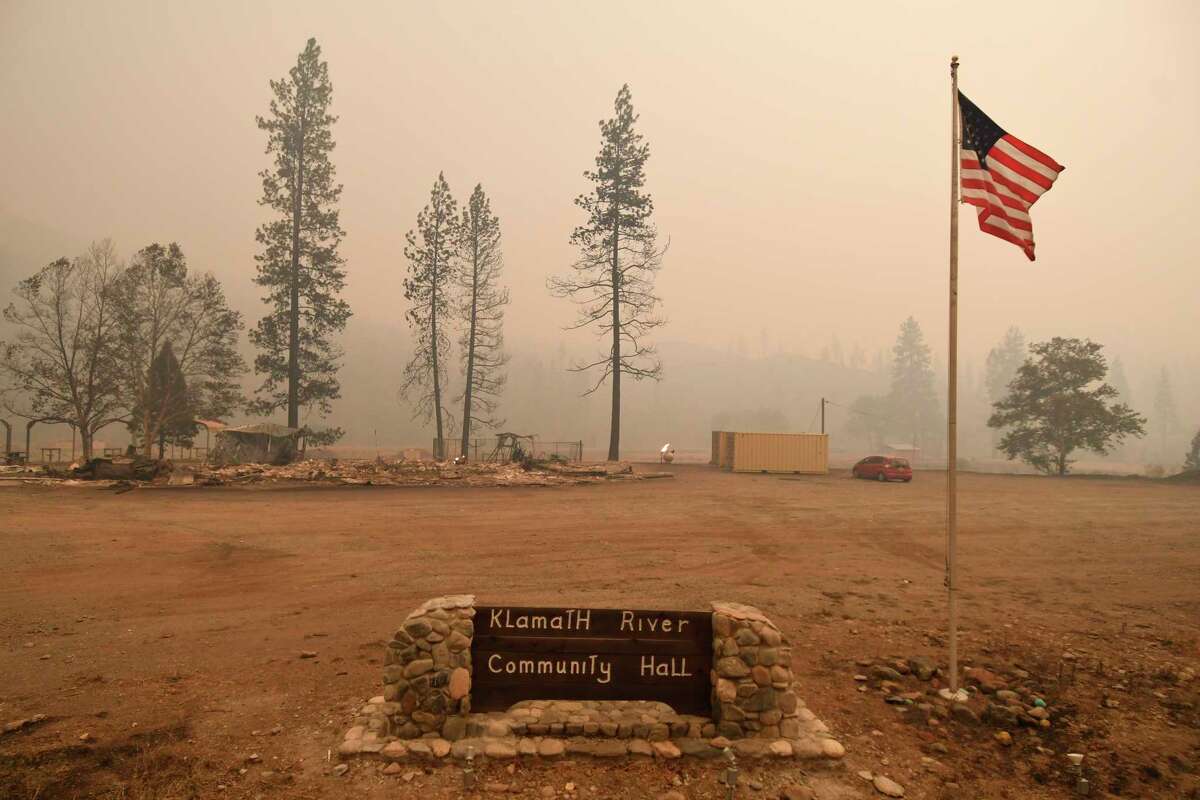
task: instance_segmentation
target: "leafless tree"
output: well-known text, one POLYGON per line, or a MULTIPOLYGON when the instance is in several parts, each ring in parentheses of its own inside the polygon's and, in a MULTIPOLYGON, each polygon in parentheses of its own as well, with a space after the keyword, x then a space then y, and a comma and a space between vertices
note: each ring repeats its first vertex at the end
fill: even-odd
POLYGON ((19 283, 14 290, 17 300, 4 310, 4 319, 16 328, 15 340, 0 344, 0 369, 10 387, 4 405, 13 414, 28 419, 60 419, 79 431, 83 458, 91 458, 95 433, 103 427, 125 418, 125 406, 120 396, 116 352, 117 323, 115 286, 122 270, 111 241, 93 243, 85 255, 72 259, 60 258, 19 283))

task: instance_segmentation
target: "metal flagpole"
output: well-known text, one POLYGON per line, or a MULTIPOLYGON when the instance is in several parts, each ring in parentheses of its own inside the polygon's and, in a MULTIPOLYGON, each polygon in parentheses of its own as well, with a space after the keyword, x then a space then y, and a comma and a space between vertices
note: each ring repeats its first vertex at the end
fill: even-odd
POLYGON ((957 375, 958 269, 958 222, 959 178, 961 137, 957 83, 958 56, 953 56, 950 64, 951 78, 952 122, 951 153, 952 173, 950 200, 949 351, 948 381, 947 512, 947 557, 946 582, 948 593, 949 639, 949 689, 952 694, 958 692, 957 592, 956 536, 957 532, 957 484, 956 480, 957 460, 957 375))

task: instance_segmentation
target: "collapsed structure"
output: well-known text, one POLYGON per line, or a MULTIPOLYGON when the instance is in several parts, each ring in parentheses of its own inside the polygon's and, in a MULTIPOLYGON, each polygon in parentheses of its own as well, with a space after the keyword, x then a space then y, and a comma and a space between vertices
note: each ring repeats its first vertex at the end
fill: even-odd
POLYGON ((300 429, 269 423, 257 423, 235 427, 227 427, 216 432, 216 442, 208 455, 208 462, 215 466, 229 466, 250 463, 281 465, 290 463, 297 458, 300 429))

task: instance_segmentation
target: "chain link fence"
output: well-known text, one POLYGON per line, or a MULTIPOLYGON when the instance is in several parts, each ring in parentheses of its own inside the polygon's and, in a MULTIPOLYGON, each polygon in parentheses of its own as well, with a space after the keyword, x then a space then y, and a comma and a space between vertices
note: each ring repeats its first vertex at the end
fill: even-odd
MULTIPOLYGON (((583 441, 545 441, 534 438, 530 449, 530 439, 522 438, 516 442, 526 453, 543 460, 557 458, 567 462, 576 463, 582 461, 583 441)), ((468 461, 474 463, 507 463, 512 460, 513 448, 509 442, 498 437, 468 439, 466 456, 468 461)), ((433 454, 441 454, 442 460, 451 460, 463 455, 462 439, 442 440, 433 439, 433 454)))

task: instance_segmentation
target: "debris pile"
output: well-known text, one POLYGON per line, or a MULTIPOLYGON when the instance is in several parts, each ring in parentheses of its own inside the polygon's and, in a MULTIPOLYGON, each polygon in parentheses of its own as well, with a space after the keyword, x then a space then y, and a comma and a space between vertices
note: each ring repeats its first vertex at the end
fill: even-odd
POLYGON ((236 427, 226 427, 217 432, 214 446, 209 454, 209 462, 221 466, 259 463, 277 465, 287 465, 296 458, 301 430, 272 423, 257 423, 236 427))
POLYGON ((173 467, 170 461, 162 460, 140 456, 111 458, 93 458, 81 464, 73 464, 69 471, 69 476, 78 479, 116 481, 131 480, 147 482, 172 473, 173 467))
POLYGON ((29 485, 84 487, 102 489, 109 488, 124 489, 147 483, 166 484, 174 471, 174 465, 169 461, 138 456, 128 457, 99 457, 73 463, 66 467, 47 465, 28 465, 0 467, 0 481, 29 485))
POLYGON ((149 485, 190 486, 210 486, 264 484, 296 484, 374 486, 423 486, 456 485, 479 487, 502 486, 545 486, 587 484, 613 480, 640 480, 673 477, 671 473, 654 472, 636 473, 629 463, 571 464, 554 461, 525 460, 519 463, 462 463, 380 458, 373 460, 308 459, 285 464, 253 463, 225 465, 209 464, 178 471, 170 461, 134 458, 95 458, 62 471, 36 467, 8 468, 0 479, 42 485, 125 489, 149 485))
POLYGON ((481 487, 492 486, 540 486, 582 484, 614 479, 639 480, 653 475, 636 475, 630 464, 568 465, 536 462, 524 464, 456 464, 452 462, 438 462, 376 459, 372 460, 306 460, 284 465, 245 464, 222 467, 204 466, 196 469, 193 484, 200 486, 295 483, 376 486, 417 486, 460 485, 481 487))

